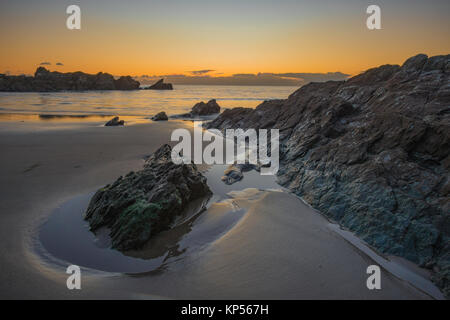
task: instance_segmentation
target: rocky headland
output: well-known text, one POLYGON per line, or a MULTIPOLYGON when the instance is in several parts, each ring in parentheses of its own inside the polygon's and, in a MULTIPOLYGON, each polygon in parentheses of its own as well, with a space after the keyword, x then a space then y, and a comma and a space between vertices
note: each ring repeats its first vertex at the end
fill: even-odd
POLYGON ((140 83, 129 76, 123 76, 117 79, 110 74, 101 72, 94 75, 78 72, 69 73, 51 72, 43 67, 39 67, 33 76, 11 76, 0 74, 0 91, 15 92, 42 92, 65 91, 107 90, 135 90, 139 89, 140 83))
POLYGON ((89 223, 91 231, 95 232, 99 229, 104 227, 108 228, 112 247, 119 250, 124 251, 141 248, 153 236, 162 231, 168 229, 174 220, 195 199, 208 199, 212 194, 206 183, 206 179, 198 170, 195 164, 174 164, 171 159, 172 148, 166 144, 161 147, 145 162, 143 170, 136 172, 131 172, 124 177, 120 177, 113 183, 98 190, 92 198, 84 217, 89 223))
POLYGON ((400 256, 434 271, 434 282, 443 289, 445 296, 450 296, 450 115, 450 55, 429 57, 421 54, 408 59, 403 65, 386 65, 371 69, 346 81, 332 81, 305 85, 284 100, 263 101, 256 109, 240 108, 226 110, 213 121, 207 124, 207 128, 227 129, 232 128, 278 128, 280 132, 280 168, 278 178, 280 184, 288 188, 331 219, 353 232, 382 253, 400 256))

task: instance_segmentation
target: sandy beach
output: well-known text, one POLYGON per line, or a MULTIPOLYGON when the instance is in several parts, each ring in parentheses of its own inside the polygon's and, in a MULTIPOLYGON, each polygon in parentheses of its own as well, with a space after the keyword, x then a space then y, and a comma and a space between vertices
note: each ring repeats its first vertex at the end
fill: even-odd
MULTIPOLYGON (((138 170, 142 167, 144 159, 164 143, 169 141, 172 130, 182 127, 191 127, 189 122, 177 121, 140 123, 121 127, 106 128, 98 121, 88 121, 43 123, 38 121, 3 121, 0 125, 0 145, 3 153, 0 159, 0 232, 3 236, 0 248, 2 257, 0 279, 0 298, 7 299, 21 298, 40 299, 120 298, 243 299, 428 299, 433 297, 382 269, 382 290, 368 290, 366 286, 366 268, 375 262, 372 258, 330 227, 330 222, 293 195, 283 190, 272 180, 265 181, 262 188, 258 172, 247 173, 242 181, 227 187, 219 180, 224 167, 205 168, 205 174, 214 193, 206 211, 185 223, 161 241, 171 241, 171 254, 164 253, 164 259, 145 272, 110 272, 81 265, 83 271, 82 290, 67 290, 65 267, 73 262, 50 255, 45 256, 35 249, 41 247, 39 235, 43 225, 61 208, 65 208, 78 198, 84 206, 89 194, 132 170, 138 170)), ((130 254, 130 266, 134 260, 145 261, 130 254)))

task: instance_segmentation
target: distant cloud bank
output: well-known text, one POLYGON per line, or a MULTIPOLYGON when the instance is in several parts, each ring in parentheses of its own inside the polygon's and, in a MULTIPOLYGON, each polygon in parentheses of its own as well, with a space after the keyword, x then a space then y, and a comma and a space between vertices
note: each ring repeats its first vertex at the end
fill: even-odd
MULTIPOLYGON (((48 66, 52 65, 52 63, 47 61, 43 62, 42 62, 38 65, 43 66, 48 66)), ((58 62, 54 64, 56 65, 54 66, 63 66, 64 64, 60 62, 58 62)))
POLYGON ((193 71, 189 71, 189 73, 196 75, 202 75, 212 72, 216 71, 214 70, 207 69, 205 70, 199 70, 193 71))
POLYGON ((150 84, 162 78, 164 78, 166 82, 183 85, 245 85, 290 86, 300 86, 310 82, 322 82, 332 80, 338 81, 347 79, 350 75, 339 72, 321 73, 280 73, 234 74, 230 76, 220 76, 217 74, 213 76, 208 74, 215 70, 198 70, 188 72, 192 75, 177 74, 167 75, 155 75, 151 76, 147 75, 143 75, 135 78, 143 84, 150 84))

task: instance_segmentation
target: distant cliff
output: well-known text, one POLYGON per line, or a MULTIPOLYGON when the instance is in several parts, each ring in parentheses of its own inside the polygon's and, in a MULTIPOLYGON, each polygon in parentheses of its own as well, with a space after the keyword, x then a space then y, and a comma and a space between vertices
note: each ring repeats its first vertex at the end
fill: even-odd
POLYGON ((335 81, 308 84, 296 91, 285 100, 266 101, 255 109, 241 108, 226 110, 206 127, 219 129, 236 128, 278 128, 280 132, 280 169, 278 173, 279 183, 288 188, 326 215, 352 231, 382 252, 403 257, 435 271, 434 280, 450 297, 450 55, 430 57, 418 55, 407 60, 402 66, 386 65, 369 70, 346 81, 335 81))
POLYGON ((80 72, 67 73, 51 72, 43 67, 39 67, 36 71, 34 76, 9 76, 0 74, 0 91, 17 92, 34 92, 69 91, 100 90, 138 90, 140 83, 129 76, 123 76, 116 80, 113 76, 107 73, 100 73, 93 75, 80 72))

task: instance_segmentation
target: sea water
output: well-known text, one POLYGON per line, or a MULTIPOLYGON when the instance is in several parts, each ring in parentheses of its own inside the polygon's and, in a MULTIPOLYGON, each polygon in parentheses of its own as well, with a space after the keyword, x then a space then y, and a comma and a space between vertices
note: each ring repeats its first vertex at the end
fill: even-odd
POLYGON ((76 115, 80 116, 93 115, 112 115, 145 117, 153 115, 164 110, 169 116, 188 112, 198 102, 202 101, 206 102, 211 99, 216 99, 222 108, 247 107, 253 108, 265 100, 280 99, 285 99, 298 88, 283 86, 211 86, 177 85, 171 90, 99 91, 69 92, 31 92, 27 93, 15 92, 0 92, 0 114, 65 115, 76 115))

